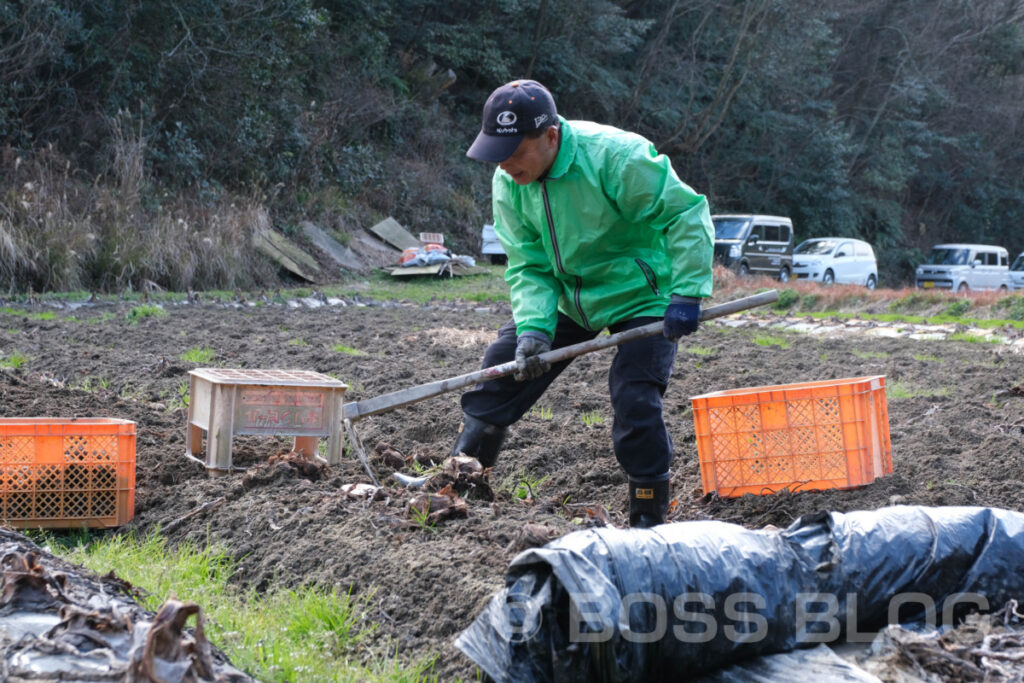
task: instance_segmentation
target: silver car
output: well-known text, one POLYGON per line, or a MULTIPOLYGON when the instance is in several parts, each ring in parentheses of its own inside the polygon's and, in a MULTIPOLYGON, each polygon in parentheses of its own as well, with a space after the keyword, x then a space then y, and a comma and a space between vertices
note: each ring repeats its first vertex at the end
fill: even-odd
POLYGON ((1010 285, 1008 252, 1005 248, 997 246, 959 243, 935 245, 927 260, 916 268, 915 283, 918 288, 933 288, 965 292, 971 290, 998 290, 1007 291, 1010 285))
POLYGON ((1010 282, 1010 289, 1017 291, 1024 290, 1024 252, 1021 252, 1014 261, 1010 268, 1009 274, 1010 282))

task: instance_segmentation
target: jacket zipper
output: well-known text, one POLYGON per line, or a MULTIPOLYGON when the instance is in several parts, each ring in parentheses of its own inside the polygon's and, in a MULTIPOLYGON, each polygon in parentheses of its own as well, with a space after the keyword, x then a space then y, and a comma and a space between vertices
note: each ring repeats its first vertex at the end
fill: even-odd
POLYGON ((651 267, 645 262, 639 258, 636 258, 635 261, 642 271, 650 287, 655 295, 660 296, 660 293, 657 284, 656 276, 651 267))
MULTIPOLYGON (((552 214, 549 201, 546 185, 546 180, 540 181, 549 233, 555 256, 556 266, 559 272, 564 275, 569 275, 563 265, 554 227, 552 214)), ((590 330, 590 324, 582 308, 581 301, 582 278, 578 275, 574 275, 576 284, 573 297, 574 303, 583 323, 584 328, 590 330)))

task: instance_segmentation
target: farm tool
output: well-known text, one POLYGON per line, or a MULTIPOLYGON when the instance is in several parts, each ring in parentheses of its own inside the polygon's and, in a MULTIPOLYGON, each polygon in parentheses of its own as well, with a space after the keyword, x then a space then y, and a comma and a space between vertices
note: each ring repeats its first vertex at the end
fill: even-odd
MULTIPOLYGON (((377 483, 364 448, 353 426, 354 422, 366 417, 409 405, 438 395, 509 375, 516 371, 516 361, 511 361, 457 376, 424 384, 375 397, 345 404, 343 408, 343 420, 345 429, 351 436, 351 442, 363 466, 373 481, 377 483)), ((552 364, 592 352, 663 333, 663 321, 658 321, 650 324, 586 341, 581 343, 555 349, 540 355, 540 359, 552 364)), ((700 320, 705 321, 733 314, 777 301, 779 295, 775 289, 703 309, 700 320)))

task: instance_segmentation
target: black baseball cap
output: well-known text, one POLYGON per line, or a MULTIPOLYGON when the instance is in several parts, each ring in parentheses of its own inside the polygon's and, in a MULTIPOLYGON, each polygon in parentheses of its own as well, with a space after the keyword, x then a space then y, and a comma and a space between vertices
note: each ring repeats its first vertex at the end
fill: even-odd
POLYGON ((516 80, 502 86, 493 91, 484 105, 482 128, 466 154, 470 158, 481 161, 500 163, 513 154, 526 133, 548 127, 557 121, 557 112, 551 93, 541 84, 532 80, 516 80))

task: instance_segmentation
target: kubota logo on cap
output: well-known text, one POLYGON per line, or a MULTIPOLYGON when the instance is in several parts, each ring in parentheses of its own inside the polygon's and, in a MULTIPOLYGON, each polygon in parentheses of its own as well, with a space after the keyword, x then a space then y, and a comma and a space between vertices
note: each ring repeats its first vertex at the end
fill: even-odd
POLYGON ((510 126, 516 123, 517 119, 517 116, 514 112, 505 110, 497 115, 496 121, 499 126, 510 126))

